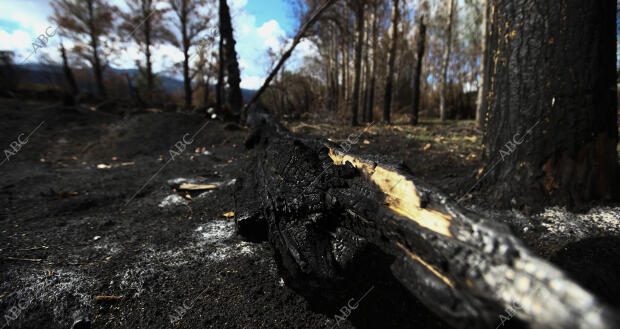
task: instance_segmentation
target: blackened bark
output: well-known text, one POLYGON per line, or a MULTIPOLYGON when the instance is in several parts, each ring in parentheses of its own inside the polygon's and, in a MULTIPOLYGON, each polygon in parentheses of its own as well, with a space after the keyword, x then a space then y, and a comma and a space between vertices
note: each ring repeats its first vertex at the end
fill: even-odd
POLYGON ((392 101, 393 78, 394 74, 394 67, 397 48, 398 32, 399 10, 399 0, 393 0, 392 7, 392 36, 390 48, 388 55, 388 70, 386 78, 385 94, 384 101, 383 117, 383 121, 390 124, 390 116, 392 101))
MULTIPOLYGON (((330 99, 330 103, 331 105, 329 109, 332 112, 336 112, 340 105, 341 101, 340 96, 339 69, 339 51, 337 39, 337 35, 334 31, 333 33, 331 33, 330 52, 330 61, 331 71, 330 80, 331 84, 330 91, 331 96, 330 99)), ((333 25, 334 30, 338 27, 336 24, 333 25)))
POLYGON ((90 0, 87 3, 88 7, 90 36, 90 40, 92 49, 92 63, 97 87, 100 97, 105 98, 107 97, 106 91, 103 79, 103 75, 98 50, 98 36, 95 34, 93 2, 94 1, 90 0))
POLYGON ((229 102, 232 116, 238 117, 241 113, 243 101, 240 85, 241 80, 236 50, 235 49, 235 43, 229 9, 226 0, 219 0, 219 22, 220 34, 223 38, 224 46, 225 62, 228 76, 227 80, 229 89, 229 102))
POLYGON ((363 2, 359 1, 356 4, 356 36, 354 71, 354 79, 353 94, 350 101, 351 105, 351 125, 354 126, 358 125, 358 112, 360 101, 361 68, 362 58, 363 33, 364 31, 364 6, 363 2))
MULTIPOLYGON (((339 71, 340 65, 338 60, 339 56, 339 51, 337 39, 337 35, 334 31, 332 34, 331 47, 332 45, 332 65, 333 69, 331 78, 332 82, 332 86, 331 91, 333 99, 334 99, 333 106, 330 108, 331 112, 336 112, 340 106, 341 102, 340 86, 339 79, 339 71)), ((334 23, 334 29, 338 28, 334 23)))
POLYGON ((618 198, 618 161, 616 148, 618 139, 615 56, 615 1, 608 0, 594 1, 532 2, 521 0, 504 0, 491 2, 489 22, 488 86, 486 119, 488 123, 484 139, 489 160, 487 183, 491 185, 489 194, 501 205, 523 207, 542 202, 578 206, 588 200, 618 198))
POLYGON ((146 18, 144 22, 144 29, 145 45, 146 49, 145 50, 146 62, 147 88, 149 93, 152 93, 154 88, 154 79, 152 70, 151 55, 150 46, 151 48, 151 11, 155 9, 150 1, 142 2, 143 14, 146 18))
POLYGON ((347 51, 348 53, 346 38, 346 31, 343 37, 344 41, 342 43, 342 50, 341 48, 342 53, 341 57, 342 69, 342 83, 341 94, 342 94, 341 98, 344 104, 344 111, 346 111, 347 105, 346 107, 348 96, 348 60, 347 51))
POLYGON ((190 109, 192 108, 192 94, 193 94, 191 85, 191 81, 189 77, 190 73, 189 72, 189 51, 184 49, 183 54, 184 54, 183 67, 184 84, 185 102, 185 108, 189 110, 190 109))
POLYGON ((373 0, 372 27, 372 44, 371 48, 372 52, 372 58, 370 78, 367 107, 365 110, 367 113, 366 117, 369 123, 374 121, 375 90, 376 78, 377 56, 378 38, 377 19, 378 21, 377 8, 377 2, 373 0))
POLYGON ((411 124, 415 126, 418 122, 419 117, 420 97, 421 80, 422 62, 424 55, 425 51, 426 37, 426 25, 424 21, 425 17, 423 13, 419 18, 417 26, 418 36, 417 35, 416 54, 416 61, 414 69, 413 80, 413 90, 412 113, 411 124))
POLYGON ((454 9, 455 4, 455 0, 450 0, 449 4, 448 13, 448 19, 446 29, 446 47, 445 52, 443 56, 440 77, 440 95, 439 93, 440 101, 440 110, 440 120, 442 121, 446 120, 447 116, 446 102, 447 84, 447 80, 448 68, 450 61, 451 48, 452 40, 452 32, 454 9))
POLYGON ((135 104, 135 106, 137 106, 141 108, 145 108, 146 104, 139 91, 137 87, 133 85, 131 79, 128 74, 124 74, 127 84, 128 92, 130 96, 133 100, 135 104))
POLYGON ((367 114, 366 116, 368 122, 373 122, 374 120, 374 109, 375 95, 375 91, 376 77, 373 70, 369 86, 369 92, 367 106, 366 110, 367 114))
POLYGON ((182 65, 183 73, 184 92, 185 104, 184 106, 186 110, 190 110, 192 107, 192 91, 190 74, 189 65, 189 60, 190 36, 189 38, 190 31, 188 31, 188 19, 189 14, 188 9, 188 5, 187 1, 180 1, 180 8, 175 8, 178 17, 180 22, 181 34, 181 48, 184 56, 182 65))
MULTIPOLYGON (((362 118, 362 122, 368 122, 367 113, 366 111, 368 98, 368 88, 370 77, 369 57, 370 49, 369 45, 370 29, 370 24, 365 22, 364 32, 362 58, 363 56, 362 68, 363 66, 362 73, 361 100, 361 105, 360 109, 362 118)), ((368 19, 364 14, 364 21, 372 19, 371 14, 369 14, 368 19)))
POLYGON ((216 86, 216 107, 217 113, 223 113, 224 109, 223 110, 224 92, 224 84, 225 70, 224 63, 225 59, 224 52, 224 40, 220 33, 218 49, 218 78, 216 86))
POLYGON ((498 315, 517 304, 519 311, 512 314, 535 328, 615 328, 619 322, 613 311, 555 267, 532 253, 496 218, 489 218, 464 208, 445 194, 415 177, 402 165, 377 157, 348 153, 346 144, 338 145, 325 140, 293 134, 268 115, 252 111, 248 118, 250 132, 245 145, 253 149, 246 173, 237 189, 238 205, 236 221, 239 232, 258 239, 267 235, 282 273, 288 285, 305 293, 326 296, 347 282, 347 274, 355 272, 354 261, 374 262, 364 252, 366 245, 375 245, 394 257, 392 273, 409 291, 447 322, 458 328, 491 328, 498 325, 498 315))
POLYGON ((210 88, 211 78, 212 77, 208 76, 203 81, 203 91, 204 89, 203 96, 203 106, 211 106, 210 91, 211 91, 210 88))
POLYGON ((475 115, 476 126, 479 130, 483 125, 484 111, 486 108, 485 96, 487 91, 486 88, 486 77, 488 73, 486 63, 488 55, 487 49, 488 49, 487 43, 488 19, 488 13, 489 9, 488 0, 482 0, 482 31, 481 50, 480 73, 480 83, 478 87, 478 90, 476 106, 476 117, 475 115))
POLYGON ((79 90, 75 79, 71 69, 68 63, 68 60, 66 55, 66 51, 62 42, 61 42, 60 46, 62 61, 63 59, 63 70, 65 77, 66 80, 70 88, 71 93, 76 97, 79 91, 79 90))
MULTIPOLYGON (((188 36, 187 25, 187 13, 181 19, 182 36, 183 56, 184 54, 183 65, 184 93, 185 95, 185 106, 186 110, 190 110, 192 107, 192 91, 190 74, 189 65, 189 55, 190 41, 188 36)), ((184 0, 182 3, 184 14, 186 11, 186 3, 184 0)))
POLYGON ((146 60, 147 68, 146 66, 147 72, 147 85, 148 91, 152 93, 154 88, 154 79, 152 71, 151 55, 150 50, 150 40, 148 40, 147 39, 145 55, 146 53, 146 60))

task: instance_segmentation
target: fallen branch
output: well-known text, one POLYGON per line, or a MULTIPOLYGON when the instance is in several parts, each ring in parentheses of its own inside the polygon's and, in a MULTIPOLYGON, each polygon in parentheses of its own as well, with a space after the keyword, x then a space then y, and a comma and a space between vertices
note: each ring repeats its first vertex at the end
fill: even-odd
POLYGON ((178 189, 181 190, 199 191, 204 190, 208 190, 217 189, 217 186, 212 184, 197 184, 187 183, 183 183, 179 185, 178 189))
POLYGON ((121 296, 113 296, 101 295, 97 295, 99 296, 94 296, 94 300, 96 301, 105 302, 114 302, 118 301, 123 297, 121 296))
POLYGON ((36 262, 40 262, 43 260, 41 259, 23 258, 10 257, 6 257, 8 258, 6 259, 19 261, 36 262))
POLYGON ((271 81, 277 74, 286 61, 292 54, 297 45, 301 42, 307 31, 321 16, 330 6, 337 2, 337 0, 327 0, 320 5, 315 12, 311 15, 309 19, 299 30, 295 36, 290 47, 285 51, 277 64, 267 77, 263 84, 253 96, 249 102, 244 107, 243 109, 244 115, 247 111, 260 97, 269 85, 271 81))

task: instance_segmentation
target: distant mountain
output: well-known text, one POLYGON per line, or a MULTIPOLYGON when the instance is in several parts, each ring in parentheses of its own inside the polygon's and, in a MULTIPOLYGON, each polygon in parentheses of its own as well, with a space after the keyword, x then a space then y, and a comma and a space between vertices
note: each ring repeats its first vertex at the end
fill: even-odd
MULTIPOLYGON (((64 76, 62 66, 56 65, 28 64, 16 65, 16 69, 21 73, 20 76, 21 82, 27 83, 50 84, 60 84, 64 83, 64 76)), ((162 81, 162 85, 167 94, 171 94, 178 91, 182 92, 184 88, 183 81, 175 78, 157 74, 162 81)), ((109 68, 105 74, 109 76, 110 74, 119 75, 129 74, 131 76, 135 76, 139 73, 137 69, 119 69, 109 68)), ((242 89, 242 93, 244 100, 248 101, 256 92, 256 90, 242 89)), ((80 88, 87 90, 94 90, 95 87, 93 83, 84 82, 80 82, 80 88)))

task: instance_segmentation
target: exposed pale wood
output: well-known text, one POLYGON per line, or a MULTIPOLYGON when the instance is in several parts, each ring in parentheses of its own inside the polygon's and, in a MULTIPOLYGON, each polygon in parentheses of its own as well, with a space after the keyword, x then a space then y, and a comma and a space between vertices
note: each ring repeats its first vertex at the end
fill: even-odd
POLYGON ((183 183, 177 188, 180 190, 191 190, 195 191, 202 190, 206 190, 217 189, 217 186, 212 184, 197 184, 187 183, 183 183))
POLYGON ((98 296, 94 296, 94 300, 97 301, 114 302, 118 301, 123 297, 119 296, 112 296, 100 295, 98 296))

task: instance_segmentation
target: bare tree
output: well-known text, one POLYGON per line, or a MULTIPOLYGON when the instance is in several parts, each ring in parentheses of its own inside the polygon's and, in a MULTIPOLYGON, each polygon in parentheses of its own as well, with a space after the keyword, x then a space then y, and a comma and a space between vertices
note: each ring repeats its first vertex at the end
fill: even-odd
POLYGON ((487 73, 485 70, 486 69, 487 47, 488 14, 488 0, 482 0, 482 36, 481 49, 480 72, 480 77, 479 81, 476 108, 476 115, 475 119, 477 128, 482 128, 482 121, 483 113, 485 106, 484 98, 486 85, 485 82, 485 77, 487 73))
POLYGON ((152 94, 154 90, 154 79, 151 56, 152 57, 151 49, 155 43, 174 39, 172 34, 163 23, 163 16, 168 9, 166 8, 160 9, 156 8, 165 0, 126 0, 129 11, 121 13, 122 22, 120 29, 125 37, 136 42, 145 55, 147 88, 148 93, 152 94))
POLYGON ((372 26, 371 31, 371 35, 372 43, 367 54, 370 58, 369 81, 367 85, 368 91, 368 99, 364 111, 366 111, 366 118, 368 122, 373 122, 373 114, 375 99, 376 70, 377 65, 378 41, 378 23, 379 17, 377 12, 378 4, 378 0, 374 0, 372 4, 373 9, 371 15, 372 26))
POLYGON ((346 105, 350 97, 350 87, 351 83, 350 78, 350 44, 351 34, 349 20, 350 13, 349 6, 345 5, 343 7, 343 14, 342 18, 344 23, 344 30, 342 34, 342 61, 343 69, 342 67, 343 81, 343 98, 345 101, 345 106, 343 106, 346 111, 347 107, 346 105))
POLYGON ((15 53, 12 51, 0 50, 0 76, 2 76, 2 79, 0 79, 0 95, 7 96, 14 96, 13 92, 17 90, 17 87, 19 83, 19 77, 18 73, 15 68, 14 63, 14 57, 15 53))
POLYGON ((390 49, 388 55, 388 71, 386 77, 385 93, 384 102, 383 121, 390 124, 390 114, 392 102, 392 91, 393 87, 394 67, 397 48, 398 36, 398 23, 400 14, 399 13, 399 0, 393 0, 392 7, 392 35, 390 49))
MULTIPOLYGON (((360 120, 363 122, 367 122, 367 114, 366 110, 368 98, 369 68, 370 63, 368 54, 370 50, 369 44, 370 32, 371 25, 370 20, 371 11, 367 10, 364 10, 364 19, 365 23, 363 35, 362 52, 362 65, 361 76, 360 107, 362 119, 360 120)), ((369 6, 368 1, 365 5, 369 6)))
MULTIPOLYGON (((384 120, 388 122, 395 111, 406 108, 413 122, 420 117, 421 105, 425 104, 434 111, 438 111, 440 94, 443 99, 444 116, 473 117, 475 110, 474 99, 467 94, 479 76, 481 0, 461 0, 463 8, 457 17, 456 13, 457 1, 416 0, 415 17, 406 12, 403 0, 348 0, 338 2, 309 30, 307 35, 317 48, 317 54, 312 57, 318 70, 313 70, 309 76, 318 78, 316 98, 322 103, 316 109, 339 109, 325 115, 345 117, 348 122, 372 121, 374 105, 380 103, 384 120), (357 26, 359 13, 356 5, 365 1, 366 7, 363 11, 364 26, 357 26), (361 35, 361 61, 358 73, 356 59, 360 37, 359 27, 364 31, 361 35), (448 43, 446 27, 450 21, 451 36, 448 43), (422 12, 426 12, 423 18, 424 36, 421 35, 422 12), (431 87, 431 92, 423 92, 426 87, 431 87), (412 45, 409 35, 415 34, 412 45), (376 78, 380 79, 381 83, 376 84, 376 78), (445 51, 450 44, 449 54, 445 51), (416 95, 415 88, 421 88, 416 95), (454 108, 454 113, 447 111, 454 108)), ((306 14, 307 10, 320 4, 321 0, 292 0, 298 13, 306 14)), ((275 100, 278 93, 274 91, 269 100, 275 100)), ((301 22, 307 18, 302 15, 296 15, 301 22)), ((288 80, 301 83, 304 79, 288 80)))
POLYGON ((77 54, 83 59, 89 62, 93 70, 98 91, 101 97, 106 97, 106 90, 103 79, 103 69, 100 46, 102 37, 109 37, 113 27, 114 12, 118 11, 117 7, 109 5, 106 1, 100 0, 56 0, 51 3, 54 13, 51 18, 62 30, 64 34, 73 40, 76 44, 72 51, 77 54))
MULTIPOLYGON (((243 102, 243 98, 240 87, 240 74, 238 61, 236 52, 230 13, 226 0, 219 0, 219 19, 220 41, 220 73, 226 66, 227 82, 229 90, 229 96, 230 114, 234 117, 238 117, 241 113, 243 102)), ((220 87, 220 92, 222 92, 223 80, 223 75, 221 72, 218 77, 218 84, 220 87)))
POLYGON ((66 80, 70 88, 70 90, 73 95, 77 95, 79 91, 78 86, 75 79, 72 71, 68 62, 66 51, 64 45, 61 40, 60 47, 61 56, 63 63, 63 70, 65 77, 66 80))
POLYGON ((355 127, 358 123, 358 111, 360 103, 359 101, 360 97, 361 70, 362 56, 362 46, 364 41, 363 36, 365 23, 364 14, 365 2, 362 0, 356 0, 351 3, 354 8, 356 21, 356 31, 355 35, 356 39, 355 50, 354 77, 354 82, 352 98, 348 101, 351 103, 351 125, 355 127))
POLYGON ((449 66, 452 40, 452 30, 454 11, 455 4, 455 0, 450 0, 448 6, 448 18, 446 24, 446 41, 443 59, 442 60, 440 79, 440 96, 440 103, 439 107, 440 111, 440 120, 446 120, 447 115, 446 104, 447 82, 448 64, 449 66))
POLYGON ((411 121, 411 125, 417 125, 419 117, 420 97, 422 62, 425 53, 426 37, 426 28, 425 17, 427 13, 427 9, 428 3, 424 0, 420 5, 418 9, 420 12, 417 19, 417 33, 416 52, 416 56, 412 82, 413 86, 412 112, 411 121))
POLYGON ((217 69, 218 71, 217 59, 214 63, 213 58, 217 58, 218 54, 209 47, 215 40, 210 35, 200 46, 197 51, 197 60, 195 64, 195 71, 191 77, 197 77, 199 86, 202 90, 202 106, 209 106, 211 103, 210 95, 211 83, 212 78, 217 77, 217 69))
POLYGON ((191 58, 190 49, 200 35, 209 28, 209 19, 198 12, 207 4, 207 0, 169 0, 170 5, 175 16, 174 23, 177 28, 180 32, 180 38, 174 37, 169 41, 183 52, 184 58, 182 65, 183 76, 184 80, 185 102, 185 107, 189 110, 192 106, 192 91, 190 67, 189 59, 191 58))
POLYGON ((218 72, 216 88, 216 108, 218 113, 223 113, 224 88, 225 69, 224 44, 224 39, 220 36, 218 46, 218 64, 217 68, 218 72))

